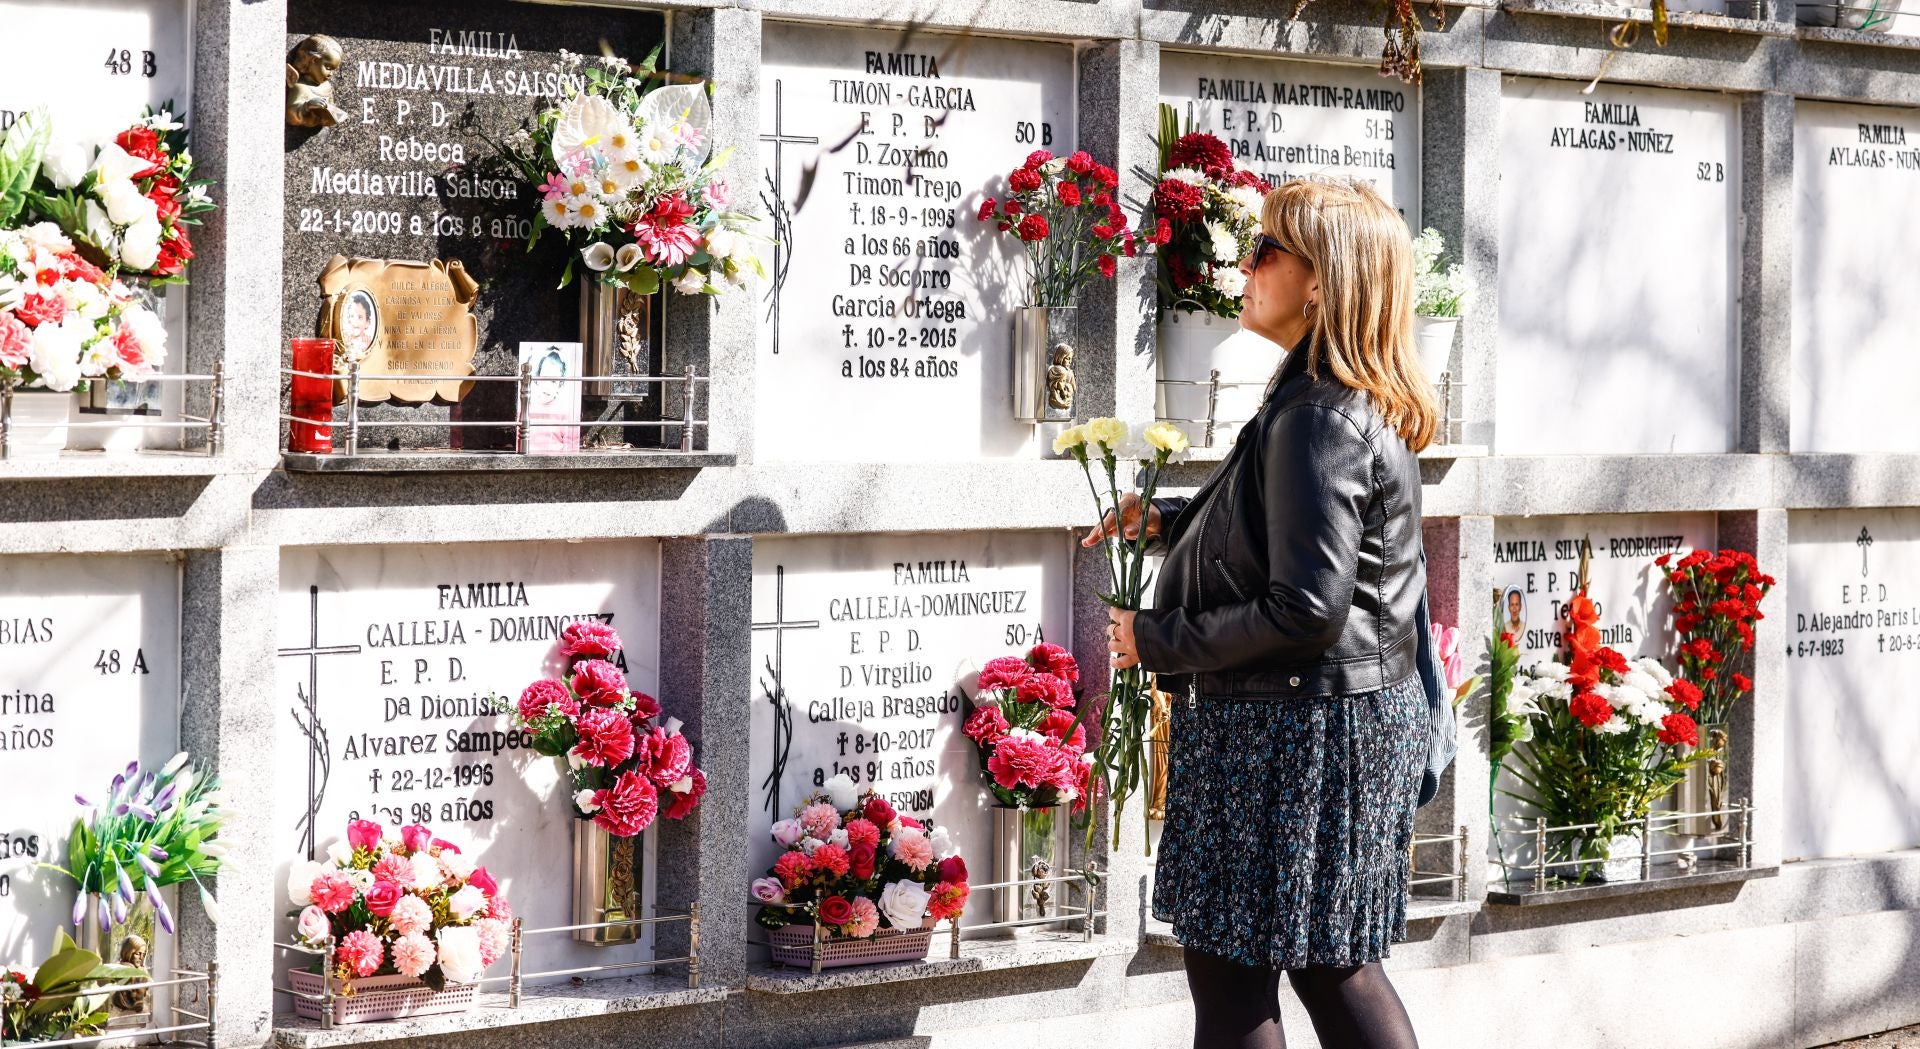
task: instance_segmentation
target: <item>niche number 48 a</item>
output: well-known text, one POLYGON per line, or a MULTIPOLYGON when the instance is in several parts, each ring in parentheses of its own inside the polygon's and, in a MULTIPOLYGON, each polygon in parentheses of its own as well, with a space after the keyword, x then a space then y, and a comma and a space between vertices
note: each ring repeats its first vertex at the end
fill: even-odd
MULTIPOLYGON (((132 75, 135 69, 134 52, 128 49, 110 49, 105 65, 108 75, 121 76, 132 75)), ((157 66, 155 52, 143 50, 139 52, 140 58, 138 65, 141 75, 151 78, 157 75, 157 66)))
POLYGON ((142 649, 136 649, 129 660, 123 664, 122 653, 118 650, 101 650, 93 667, 102 675, 118 674, 124 672, 130 674, 145 675, 150 673, 142 649))

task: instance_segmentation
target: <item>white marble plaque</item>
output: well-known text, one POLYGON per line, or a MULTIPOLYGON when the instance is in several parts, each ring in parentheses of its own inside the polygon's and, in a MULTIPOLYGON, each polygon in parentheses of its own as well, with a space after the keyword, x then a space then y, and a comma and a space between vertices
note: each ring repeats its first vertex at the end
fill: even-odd
POLYGON ((1182 129, 1214 133, 1230 145, 1237 159, 1275 185, 1292 178, 1317 174, 1346 176, 1371 182, 1405 215, 1420 215, 1420 99, 1418 89, 1356 66, 1163 52, 1161 58, 1161 101, 1175 106, 1182 129))
POLYGON ((958 460, 1028 454, 1035 447, 1031 427, 1011 417, 1011 311, 1023 301, 1026 262, 1013 241, 975 218, 983 193, 1035 149, 1072 152, 1075 68, 1071 46, 922 33, 767 23, 760 79, 761 153, 769 186, 785 213, 786 232, 766 294, 756 374, 760 458, 820 461, 958 460))
POLYGON ((1920 749, 1920 510, 1813 510, 1791 514, 1786 585, 1788 674, 1784 856, 1788 860, 1879 852, 1920 846, 1920 766, 1912 758, 1920 749))
POLYGON ((1716 541, 1715 519, 1711 512, 1577 517, 1500 518, 1496 521, 1493 563, 1495 629, 1513 634, 1524 662, 1553 658, 1564 646, 1565 605, 1574 594, 1583 549, 1591 549, 1589 595, 1598 606, 1603 643, 1631 659, 1646 656, 1669 658, 1674 640, 1668 619, 1671 606, 1662 575, 1652 564, 1662 554, 1681 556, 1694 549, 1712 548, 1716 541))
MULTIPOLYGON (((529 928, 568 924, 572 820, 564 779, 554 759, 537 755, 511 723, 512 708, 524 686, 558 667, 556 642, 565 624, 594 617, 611 624, 623 639, 626 675, 633 688, 658 696, 659 549, 653 540, 586 543, 508 543, 287 550, 282 557, 275 743, 281 769, 271 845, 288 863, 343 836, 349 819, 366 818, 391 828, 422 822, 488 866, 529 928), (318 831, 308 836, 309 799, 318 831)), ((527 939, 528 971, 620 961, 556 935, 527 939)), ((659 696, 668 715, 678 710, 674 697, 659 696)))
POLYGON ((1912 410, 1913 393, 1920 388, 1920 361, 1913 334, 1920 325, 1920 260, 1912 249, 1920 234, 1920 110, 1799 102, 1795 106, 1794 184, 1795 188, 1791 447, 1794 452, 1920 452, 1920 418, 1912 410))
POLYGON ((75 794, 101 802, 113 777, 135 758, 147 769, 163 765, 177 749, 180 676, 179 564, 168 557, 85 556, 0 557, 0 784, 0 958, 23 965, 44 959, 61 928, 67 928, 77 888, 73 880, 35 865, 64 862, 69 829, 81 812, 75 794))
POLYGON ((62 0, 57 5, 31 0, 0 0, 0 26, 5 26, 5 44, 0 44, 0 128, 9 125, 22 113, 40 106, 48 107, 57 137, 100 144, 130 126, 148 104, 157 109, 170 102, 177 118, 191 110, 190 3, 186 0, 62 0))
POLYGON ((1510 78, 1503 88, 1495 451, 1504 454, 1716 453, 1731 450, 1736 417, 1739 173, 1738 104, 1727 95, 1602 84, 1586 95, 1578 82, 1510 78))
MULTIPOLYGON (((1069 537, 1061 532, 961 533, 756 540, 754 593, 750 864, 757 874, 778 854, 767 832, 774 820, 788 817, 801 798, 839 771, 880 792, 900 810, 949 827, 979 881, 988 880, 991 797, 979 778, 977 749, 960 731, 979 666, 1000 655, 1020 655, 1042 639, 1066 643, 1071 600, 1069 537), (784 752, 783 774, 773 779, 776 756, 784 752), (780 718, 777 694, 783 697, 789 720, 780 718)), ((1103 690, 1099 667, 1082 671, 1079 695, 1103 690)))

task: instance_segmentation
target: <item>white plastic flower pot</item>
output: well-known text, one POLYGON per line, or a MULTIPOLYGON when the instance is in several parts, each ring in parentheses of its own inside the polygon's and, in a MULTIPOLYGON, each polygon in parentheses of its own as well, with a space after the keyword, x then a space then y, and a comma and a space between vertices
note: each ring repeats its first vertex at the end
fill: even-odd
POLYGON ((1241 328, 1238 321, 1210 314, 1161 311, 1157 324, 1157 418, 1176 421, 1194 447, 1207 448, 1207 419, 1213 420, 1213 447, 1230 445, 1242 424, 1253 417, 1264 397, 1265 387, 1285 351, 1269 341, 1241 328), (1217 371, 1220 385, 1213 386, 1212 375, 1217 371))
POLYGON ((1458 318, 1447 318, 1416 315, 1414 330, 1415 343, 1422 366, 1430 380, 1437 384, 1442 374, 1447 372, 1451 349, 1459 322, 1458 318))
POLYGON ((6 456, 15 460, 48 460, 58 458, 67 443, 69 418, 75 399, 73 393, 39 390, 15 390, 11 398, 11 413, 6 435, 6 456))

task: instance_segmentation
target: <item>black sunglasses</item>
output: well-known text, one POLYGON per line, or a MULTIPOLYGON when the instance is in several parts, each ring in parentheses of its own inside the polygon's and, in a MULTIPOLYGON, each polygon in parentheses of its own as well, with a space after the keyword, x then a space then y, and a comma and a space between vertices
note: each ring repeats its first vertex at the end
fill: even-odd
POLYGON ((1255 244, 1252 254, 1252 268, 1257 269, 1269 251, 1285 253, 1285 248, 1277 239, 1263 232, 1255 244))

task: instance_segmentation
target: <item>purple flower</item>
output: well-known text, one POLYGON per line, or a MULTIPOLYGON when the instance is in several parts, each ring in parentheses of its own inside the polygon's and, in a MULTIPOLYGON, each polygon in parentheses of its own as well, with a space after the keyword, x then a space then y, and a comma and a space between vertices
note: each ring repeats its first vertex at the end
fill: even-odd
POLYGON ((133 887, 124 867, 116 867, 116 871, 119 893, 124 900, 130 903, 133 893, 133 887))
POLYGON ((74 801, 80 806, 86 808, 91 808, 92 804, 83 796, 79 794, 74 794, 74 801))
MULTIPOLYGON (((111 899, 114 923, 125 924, 128 917, 128 902, 121 897, 117 895, 111 899)), ((103 926, 107 924, 103 921, 103 926)))
POLYGON ((85 906, 88 894, 83 892, 77 894, 71 915, 73 925, 79 927, 85 921, 85 906))
POLYGON ((159 877, 160 867, 143 853, 136 853, 135 858, 150 879, 159 877))
POLYGON ((97 909, 97 921, 103 934, 110 934, 112 925, 111 909, 103 899, 97 909))
POLYGON ((146 889, 147 898, 154 908, 159 922, 165 931, 171 935, 175 930, 171 914, 157 886, 150 882, 146 889))
POLYGON ((157 818, 157 814, 153 808, 143 804, 135 803, 131 805, 132 812, 145 822, 151 823, 157 818))
POLYGON ((148 847, 148 853, 152 859, 159 861, 166 861, 169 857, 169 853, 157 844, 150 844, 148 847))

